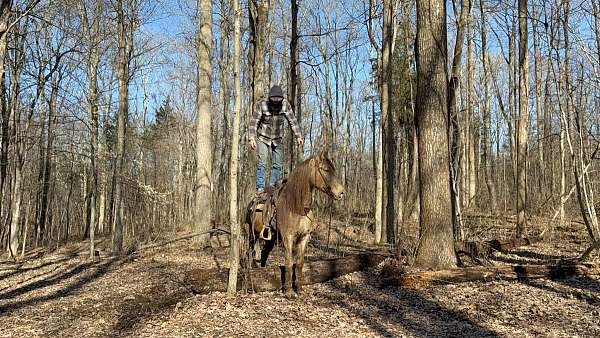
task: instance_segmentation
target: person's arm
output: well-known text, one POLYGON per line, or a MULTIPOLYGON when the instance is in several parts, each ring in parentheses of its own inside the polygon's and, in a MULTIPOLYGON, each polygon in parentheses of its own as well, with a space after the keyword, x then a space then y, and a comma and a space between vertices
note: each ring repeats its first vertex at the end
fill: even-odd
POLYGON ((303 140, 303 136, 299 126, 299 124, 294 112, 291 107, 288 101, 286 99, 285 104, 286 105, 283 110, 286 118, 288 121, 292 130, 296 136, 298 140, 303 140))

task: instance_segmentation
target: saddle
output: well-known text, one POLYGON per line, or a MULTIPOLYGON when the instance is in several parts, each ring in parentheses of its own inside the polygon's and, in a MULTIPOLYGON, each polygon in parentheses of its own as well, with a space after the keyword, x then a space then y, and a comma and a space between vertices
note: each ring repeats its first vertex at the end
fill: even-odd
POLYGON ((285 184, 286 180, 281 181, 277 182, 275 186, 265 188, 264 191, 254 197, 249 206, 248 212, 251 218, 251 227, 259 234, 259 238, 265 240, 271 240, 273 236, 273 232, 276 228, 276 200, 285 184))

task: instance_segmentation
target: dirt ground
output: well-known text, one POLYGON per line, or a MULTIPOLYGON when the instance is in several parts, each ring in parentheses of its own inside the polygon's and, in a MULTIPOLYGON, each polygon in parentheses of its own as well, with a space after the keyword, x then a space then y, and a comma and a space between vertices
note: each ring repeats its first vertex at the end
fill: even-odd
MULTIPOLYGON (((418 289, 381 286, 379 276, 381 266, 367 271, 354 273, 323 284, 307 286, 301 298, 290 301, 279 292, 240 295, 236 298, 229 298, 223 293, 196 295, 179 278, 192 268, 225 267, 228 250, 224 238, 213 238, 213 248, 208 250, 195 249, 186 241, 120 258, 113 258, 103 255, 93 263, 86 259, 86 243, 74 243, 51 253, 33 252, 19 264, 4 259, 0 264, 0 337, 66 336, 86 337, 90 336, 175 337, 205 336, 218 337, 404 337, 522 337, 535 336, 558 337, 600 337, 600 277, 581 277, 552 281, 470 283, 439 285, 418 289)), ((514 250, 508 254, 495 254, 490 264, 540 264, 553 263, 580 253, 588 243, 582 225, 575 223, 552 233, 550 240, 514 250)), ((343 254, 349 251, 353 239, 365 237, 365 227, 335 223, 331 231, 327 225, 321 226, 313 243, 321 243, 310 248, 309 256, 313 258, 343 254), (330 249, 326 253, 327 236, 330 249)), ((484 227, 488 236, 509 235, 506 226, 491 221, 484 227)), ((282 255, 276 253, 270 264, 276 264, 282 255)), ((484 220, 476 220, 479 228, 484 220)))

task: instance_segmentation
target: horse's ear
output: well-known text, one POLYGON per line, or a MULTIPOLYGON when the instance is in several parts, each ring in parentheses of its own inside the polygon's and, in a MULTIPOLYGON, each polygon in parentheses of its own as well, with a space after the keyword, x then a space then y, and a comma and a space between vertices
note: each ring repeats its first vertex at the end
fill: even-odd
POLYGON ((317 155, 317 159, 320 161, 324 161, 327 157, 327 152, 326 148, 322 148, 317 155))

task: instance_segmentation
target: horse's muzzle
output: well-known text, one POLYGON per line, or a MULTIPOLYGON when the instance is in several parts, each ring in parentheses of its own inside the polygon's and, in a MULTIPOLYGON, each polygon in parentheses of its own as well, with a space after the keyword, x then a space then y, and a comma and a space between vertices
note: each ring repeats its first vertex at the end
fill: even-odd
POLYGON ((339 201, 339 200, 343 199, 344 195, 344 192, 342 192, 338 194, 336 194, 332 192, 331 195, 331 197, 335 200, 339 201))

